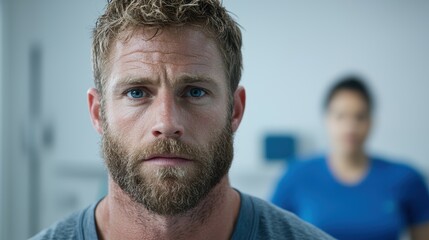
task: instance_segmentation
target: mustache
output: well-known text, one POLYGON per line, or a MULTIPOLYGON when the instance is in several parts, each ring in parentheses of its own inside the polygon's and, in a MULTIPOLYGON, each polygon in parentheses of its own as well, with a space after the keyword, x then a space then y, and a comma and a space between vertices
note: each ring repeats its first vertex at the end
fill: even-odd
POLYGON ((135 149, 130 153, 129 158, 133 160, 133 162, 138 161, 142 161, 158 155, 166 155, 175 156, 188 159, 194 161, 201 161, 200 157, 205 155, 206 151, 204 151, 204 147, 200 146, 201 147, 196 147, 179 140, 170 138, 164 138, 160 139, 157 139, 148 145, 144 147, 140 147, 135 149))

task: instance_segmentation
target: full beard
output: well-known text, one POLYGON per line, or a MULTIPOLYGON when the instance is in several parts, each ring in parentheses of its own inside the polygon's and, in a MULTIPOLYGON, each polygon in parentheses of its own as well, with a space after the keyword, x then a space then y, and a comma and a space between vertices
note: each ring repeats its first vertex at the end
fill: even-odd
POLYGON ((147 210, 160 215, 176 215, 185 213, 199 204, 229 171, 233 157, 233 134, 230 124, 226 124, 225 128, 213 136, 212 141, 203 146, 193 146, 184 143, 177 139, 167 138, 158 139, 149 145, 141 148, 130 150, 125 145, 121 138, 112 134, 106 125, 102 139, 102 153, 112 179, 134 202, 142 204, 147 210), (142 160, 152 155, 160 155, 162 154, 185 156, 190 159, 192 163, 181 166, 155 166, 146 169, 142 160))

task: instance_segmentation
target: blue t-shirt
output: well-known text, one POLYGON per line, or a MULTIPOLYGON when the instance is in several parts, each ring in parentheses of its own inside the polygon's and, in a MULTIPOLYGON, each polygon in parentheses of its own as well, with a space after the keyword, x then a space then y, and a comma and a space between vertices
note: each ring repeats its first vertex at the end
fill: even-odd
MULTIPOLYGON (((294 240, 311 240, 315 239, 322 240, 333 240, 333 238, 311 225, 299 219, 294 215, 288 212, 262 200, 242 193, 240 193, 241 200, 239 214, 232 236, 232 240, 268 240, 266 239, 277 240, 287 239, 294 240)), ((97 202, 89 207, 72 215, 67 218, 56 223, 30 239, 31 240, 98 240, 95 219, 95 210, 97 202)))
POLYGON ((294 213, 304 220, 318 227, 334 237, 343 240, 399 239, 404 230, 408 227, 429 222, 429 197, 428 190, 421 175, 411 168, 405 165, 391 162, 375 157, 370 157, 370 167, 364 179, 357 184, 352 186, 343 184, 336 180, 329 169, 326 158, 322 156, 302 161, 297 161, 291 164, 286 174, 282 177, 271 201, 278 206, 294 213))

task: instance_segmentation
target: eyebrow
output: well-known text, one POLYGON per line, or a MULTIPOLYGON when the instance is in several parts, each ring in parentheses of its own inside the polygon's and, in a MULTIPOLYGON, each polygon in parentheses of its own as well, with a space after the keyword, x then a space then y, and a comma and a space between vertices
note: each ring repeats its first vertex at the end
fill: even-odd
POLYGON ((126 78, 121 78, 114 86, 114 88, 117 88, 122 86, 135 85, 152 85, 157 84, 158 81, 149 78, 135 77, 124 77, 126 78))
POLYGON ((177 83, 191 84, 196 83, 204 83, 209 84, 214 86, 218 85, 215 80, 207 76, 199 75, 184 75, 180 77, 174 82, 177 83))
MULTIPOLYGON (((159 84, 159 80, 152 79, 150 78, 140 77, 136 77, 128 76, 130 77, 125 77, 120 79, 113 87, 113 89, 120 89, 127 86, 146 85, 155 85, 159 84)), ((218 85, 215 80, 210 77, 202 75, 191 75, 185 74, 174 80, 173 85, 182 84, 187 84, 202 83, 210 85, 214 87, 218 85)))
POLYGON ((129 77, 120 78, 113 86, 113 93, 118 94, 125 88, 130 86, 145 85, 154 85, 158 82, 157 81, 149 78, 139 77, 127 76, 129 77))

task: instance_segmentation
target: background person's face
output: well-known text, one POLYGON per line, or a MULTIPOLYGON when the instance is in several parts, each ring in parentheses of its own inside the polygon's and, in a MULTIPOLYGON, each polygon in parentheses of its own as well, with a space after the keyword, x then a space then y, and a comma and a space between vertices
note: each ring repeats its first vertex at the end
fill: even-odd
POLYGON ((136 32, 128 41, 118 41, 111 52, 111 72, 105 88, 104 99, 103 153, 113 180, 136 201, 145 204, 147 208, 160 214, 177 214, 192 208, 227 173, 232 159, 232 140, 231 115, 229 108, 227 82, 224 67, 220 53, 214 41, 202 32, 192 28, 164 29, 160 35, 152 38, 153 33, 136 32))
POLYGON ((371 121, 368 106, 360 94, 349 90, 341 90, 335 94, 328 107, 326 119, 327 121, 328 134, 330 139, 331 147, 338 153, 349 155, 363 152, 365 142, 370 130, 371 121))

